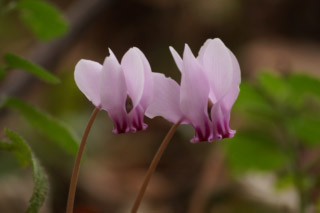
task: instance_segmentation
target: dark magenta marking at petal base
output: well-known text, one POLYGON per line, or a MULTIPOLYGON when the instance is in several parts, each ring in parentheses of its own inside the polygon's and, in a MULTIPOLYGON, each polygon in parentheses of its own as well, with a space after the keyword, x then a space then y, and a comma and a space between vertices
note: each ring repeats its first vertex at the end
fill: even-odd
POLYGON ((138 105, 138 107, 134 109, 135 110, 130 113, 132 113, 131 118, 131 124, 130 128, 131 132, 134 132, 144 130, 148 127, 148 125, 144 123, 144 111, 138 105))
POLYGON ((234 136, 235 132, 235 131, 230 129, 229 124, 227 120, 224 120, 223 123, 223 127, 222 124, 219 122, 217 122, 216 125, 216 135, 217 139, 222 140, 220 139, 228 138, 232 138, 234 136))
POLYGON ((112 132, 115 134, 126 133, 129 131, 128 126, 128 124, 127 119, 123 118, 121 123, 119 120, 115 120, 114 123, 114 128, 112 132))
POLYGON ((191 139, 191 142, 194 143, 207 141, 212 142, 213 140, 213 138, 209 123, 207 122, 205 122, 204 128, 203 132, 199 127, 195 127, 195 137, 191 139))

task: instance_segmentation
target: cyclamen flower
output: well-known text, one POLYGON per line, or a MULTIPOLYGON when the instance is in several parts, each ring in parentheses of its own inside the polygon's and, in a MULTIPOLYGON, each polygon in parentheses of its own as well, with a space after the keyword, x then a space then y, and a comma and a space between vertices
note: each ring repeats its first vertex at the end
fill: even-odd
POLYGON ((188 45, 186 43, 182 59, 174 49, 170 46, 170 50, 177 66, 181 72, 181 84, 180 86, 173 80, 159 73, 153 73, 154 84, 158 86, 154 88, 154 100, 147 110, 146 115, 151 118, 158 116, 162 116, 169 121, 174 123, 191 124, 195 129, 195 135, 191 142, 207 141, 211 142, 215 139, 232 138, 236 132, 230 129, 229 125, 231 109, 239 93, 239 85, 241 81, 240 68, 237 60, 233 53, 227 48, 221 40, 217 39, 208 39, 201 48, 197 58, 192 53, 188 45))
POLYGON ((153 79, 150 65, 144 54, 138 49, 138 48, 134 47, 126 52, 122 59, 120 64, 111 50, 109 48, 110 56, 107 57, 102 65, 94 61, 81 59, 76 65, 74 75, 77 86, 92 103, 96 107, 107 111, 114 124, 113 133, 119 133, 134 132, 138 130, 143 130, 147 128, 147 124, 144 123, 144 115, 147 108, 150 104, 153 98, 153 79), (132 104, 132 108, 130 110, 126 110, 127 100, 131 100, 132 104))

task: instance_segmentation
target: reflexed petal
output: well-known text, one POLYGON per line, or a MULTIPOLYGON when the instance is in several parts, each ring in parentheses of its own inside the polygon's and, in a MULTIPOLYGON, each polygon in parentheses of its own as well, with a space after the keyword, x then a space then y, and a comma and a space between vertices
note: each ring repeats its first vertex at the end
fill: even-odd
POLYGON ((147 128, 147 124, 144 123, 144 115, 147 108, 151 103, 153 99, 153 81, 151 69, 150 65, 144 54, 136 47, 130 49, 122 59, 122 67, 124 71, 125 77, 128 87, 128 93, 132 101, 133 107, 129 113, 130 127, 130 131, 134 132, 140 130, 144 130, 147 128), (141 77, 137 79, 137 76, 142 75, 141 77), (136 90, 132 87, 137 87, 138 89, 136 90))
POLYGON ((209 91, 209 87, 207 79, 201 68, 197 60, 192 53, 187 44, 185 47, 183 58, 183 70, 181 80, 180 105, 181 111, 190 122, 194 126, 196 130, 196 136, 193 140, 193 142, 201 141, 209 137, 210 133, 207 131, 210 121, 207 114, 207 108, 209 91))
POLYGON ((113 108, 118 108, 120 107, 124 109, 127 95, 127 90, 124 77, 123 72, 119 63, 111 51, 110 52, 110 56, 105 59, 100 76, 100 91, 102 108, 108 111, 113 108))
POLYGON ((233 105, 235 102, 238 96, 240 91, 239 86, 241 79, 240 67, 238 62, 236 58, 232 52, 230 50, 231 60, 232 58, 233 72, 233 77, 232 84, 230 89, 225 96, 221 101, 221 105, 230 113, 231 110, 233 105))
POLYGON ((185 115, 189 117, 194 119, 189 120, 196 120, 199 116, 199 112, 201 115, 206 112, 208 100, 209 87, 208 82, 198 62, 193 55, 187 44, 185 47, 183 59, 183 73, 181 79, 181 86, 180 101, 181 109, 185 115))
POLYGON ((174 48, 170 46, 169 48, 172 55, 177 66, 181 73, 182 69, 182 66, 183 62, 180 56, 175 50, 174 48))
POLYGON ((144 77, 144 84, 143 93, 139 104, 140 104, 145 112, 146 109, 151 103, 153 99, 153 92, 154 86, 151 68, 149 63, 147 59, 143 53, 137 48, 135 48, 138 52, 140 56, 143 65, 144 77))
POLYGON ((229 125, 231 109, 237 98, 240 91, 239 86, 241 79, 240 67, 236 58, 232 52, 228 49, 228 52, 231 60, 232 70, 232 80, 231 85, 229 89, 226 94, 222 97, 218 101, 212 108, 211 113, 211 119, 213 122, 214 133, 214 137, 218 139, 229 138, 233 137, 236 131, 230 129, 229 125))
POLYGON ((225 138, 232 138, 236 132, 235 130, 231 130, 229 126, 230 116, 230 111, 229 111, 226 109, 224 107, 221 102, 218 102, 212 107, 211 112, 211 119, 213 123, 213 130, 214 138, 219 139, 219 140, 225 138))
POLYGON ((180 87, 175 81, 170 78, 166 78, 165 75, 158 73, 153 73, 153 80, 155 85, 154 92, 154 98, 152 103, 147 109, 146 114, 149 118, 153 118, 157 116, 162 116, 167 120, 171 122, 176 123, 183 117, 182 113, 180 109, 180 87))
POLYGON ((99 82, 99 75, 101 71, 102 67, 102 65, 96 62, 82 59, 76 64, 74 75, 75 81, 78 87, 85 95, 96 107, 100 107, 101 101, 100 103, 99 82))
POLYGON ((233 69, 233 78, 232 85, 239 85, 241 82, 241 74, 240 67, 238 61, 233 53, 229 50, 229 52, 231 56, 232 63, 233 69))
POLYGON ((200 48, 197 59, 198 59, 201 64, 203 64, 203 56, 209 44, 213 39, 207 39, 201 48, 200 48))
POLYGON ((110 49, 110 56, 105 59, 102 70, 100 76, 100 84, 101 104, 103 109, 107 111, 110 117, 113 121, 115 125, 113 132, 116 133, 122 133, 128 131, 128 123, 127 114, 125 108, 126 99, 127 95, 127 91, 124 77, 123 72, 119 63, 110 49))
POLYGON ((211 116, 211 120, 213 121, 214 131, 215 138, 220 139, 225 138, 229 138, 233 137, 236 131, 235 130, 231 130, 229 126, 230 116, 232 107, 236 100, 240 91, 239 86, 237 85, 232 85, 232 86, 229 92, 218 102, 212 107, 211 116))
POLYGON ((232 60, 230 54, 230 52, 220 39, 212 39, 209 43, 204 51, 203 56, 203 64, 204 70, 207 74, 210 85, 211 90, 210 91, 210 98, 214 104, 225 95, 229 90, 231 86, 233 79, 233 69, 232 60))
POLYGON ((238 85, 233 85, 229 91, 221 101, 220 101, 222 106, 230 113, 231 110, 233 105, 235 102, 239 94, 240 90, 238 85))
POLYGON ((145 75, 144 70, 144 65, 139 52, 136 48, 130 48, 125 54, 122 59, 121 64, 123 71, 127 87, 127 91, 132 101, 133 107, 133 108, 137 106, 139 103, 142 97, 144 90, 145 75))

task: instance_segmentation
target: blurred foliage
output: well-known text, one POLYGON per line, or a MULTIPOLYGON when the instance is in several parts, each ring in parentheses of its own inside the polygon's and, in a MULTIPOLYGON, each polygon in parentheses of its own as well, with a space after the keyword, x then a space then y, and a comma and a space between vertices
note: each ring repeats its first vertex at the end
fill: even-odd
POLYGON ((13 109, 17 110, 35 129, 39 131, 63 148, 63 149, 71 154, 75 155, 77 151, 78 147, 78 139, 77 137, 70 128, 60 121, 52 117, 46 113, 28 104, 21 100, 14 98, 7 98, 3 104, 3 106, 13 109))
POLYGON ((38 39, 45 40, 50 40, 62 36, 67 30, 68 26, 65 20, 60 13, 54 6, 50 4, 45 1, 39 0, 21 0, 17 2, 17 9, 19 9, 21 19, 37 37, 38 39))
POLYGON ((243 132, 239 133, 231 142, 227 144, 228 154, 228 159, 230 164, 235 172, 239 173, 244 172, 250 170, 255 170, 268 171, 282 168, 288 161, 289 155, 285 154, 279 149, 277 140, 275 138, 263 131, 256 129, 257 130, 243 132))
POLYGON ((7 69, 21 69, 31 74, 48 83, 56 84, 61 82, 60 81, 60 80, 48 71, 43 68, 28 61, 18 56, 13 54, 7 53, 5 56, 5 60, 7 64, 6 70, 7 69))
POLYGON ((30 148, 27 143, 24 139, 14 132, 6 128, 5 132, 7 137, 7 141, 3 140, 0 141, 0 150, 6 150, 10 151, 15 155, 17 160, 22 167, 31 166, 32 168, 32 173, 34 184, 33 193, 31 198, 29 202, 29 206, 26 211, 28 213, 34 213, 38 212, 44 201, 45 200, 49 185, 47 177, 45 172, 42 168, 36 157, 32 153, 30 148))
MULTIPOLYGON (((68 25, 60 12, 52 4, 39 0, 21 0, 17 1, 0 1, 0 18, 5 18, 9 13, 18 12, 21 20, 34 34, 37 39, 47 41, 61 36, 67 31, 68 25)), ((9 97, 4 100, 0 108, 6 107, 17 110, 32 126, 57 144, 70 154, 76 154, 78 146, 78 139, 72 131, 64 124, 60 121, 52 117, 46 113, 23 101, 18 99, 9 97)), ((33 154, 30 148, 21 136, 6 128, 5 133, 7 137, 0 144, 0 149, 12 152, 22 167, 31 165, 34 184, 33 193, 29 203, 29 206, 26 212, 31 213, 38 212, 46 197, 48 189, 48 182, 46 174, 33 154)), ((9 70, 14 69, 21 69, 35 76, 44 82, 54 84, 60 83, 60 79, 45 69, 25 59, 14 54, 7 53, 4 57, 5 65, 0 65, 0 81, 4 80, 9 70)), ((5 96, 7 94, 1 94, 5 96)))
POLYGON ((314 162, 306 162, 303 156, 307 153, 312 153, 315 148, 319 148, 320 138, 320 113, 318 109, 320 108, 320 80, 316 78, 303 74, 297 73, 290 73, 285 75, 281 75, 275 71, 271 70, 265 70, 257 75, 257 79, 254 83, 248 82, 241 83, 241 91, 238 100, 235 105, 235 112, 242 116, 245 122, 233 139, 229 139, 225 146, 227 159, 230 169, 237 175, 245 174, 250 171, 262 171, 275 172, 278 176, 277 188, 282 188, 288 185, 295 186, 300 197, 301 204, 300 208, 304 209, 306 201, 311 194, 317 183, 313 180, 319 177, 320 174, 312 172, 312 166, 319 162, 320 158, 316 158, 314 162), (307 167, 304 165, 312 165, 307 167))
MULTIPOLYGON (((226 147, 231 167, 240 168, 244 171, 250 170, 252 168, 265 170, 267 167, 261 165, 272 162, 282 164, 284 158, 290 157, 288 147, 300 145, 306 147, 319 145, 320 141, 320 135, 319 131, 320 125, 320 112, 318 111, 320 104, 320 92, 319 90, 320 80, 306 75, 292 73, 287 76, 280 76, 279 74, 270 72, 261 72, 258 76, 258 80, 254 83, 246 82, 242 83, 240 95, 235 105, 235 111, 243 116, 246 122, 235 138, 230 140, 226 147), (250 162, 253 164, 262 164, 255 166, 251 166, 246 156, 252 159, 261 159, 267 162, 250 162), (274 160, 269 159, 270 156, 261 156, 261 147, 265 145, 264 152, 269 152, 274 160), (239 154, 239 150, 244 153, 239 154), (284 157, 278 157, 279 154, 284 157)), ((273 166, 269 167, 270 171, 276 168, 273 166)))
POLYGON ((303 74, 297 74, 293 75, 290 75, 288 78, 288 82, 290 86, 291 84, 291 88, 298 98, 306 98, 306 96, 310 96, 311 97, 316 96, 314 97, 320 98, 320 94, 319 79, 314 78, 310 76, 303 74))

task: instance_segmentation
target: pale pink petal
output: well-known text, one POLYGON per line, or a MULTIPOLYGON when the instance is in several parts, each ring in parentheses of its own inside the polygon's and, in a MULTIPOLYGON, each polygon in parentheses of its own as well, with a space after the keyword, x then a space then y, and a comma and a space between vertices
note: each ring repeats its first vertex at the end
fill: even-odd
POLYGON ((233 105, 235 102, 239 94, 240 90, 238 85, 233 85, 229 91, 225 96, 226 97, 222 97, 224 98, 220 100, 222 106, 230 113, 233 105))
POLYGON ((239 85, 241 81, 240 67, 238 62, 236 58, 232 52, 228 49, 229 56, 231 60, 232 70, 232 78, 231 85, 229 89, 224 96, 221 97, 214 105, 211 110, 211 118, 213 122, 214 133, 214 137, 218 139, 229 138, 233 137, 236 131, 230 129, 229 125, 231 109, 237 98, 240 92, 239 85))
POLYGON ((209 90, 209 85, 206 77, 202 69, 197 60, 192 53, 188 45, 186 45, 184 50, 181 82, 180 103, 180 107, 182 112, 185 116, 196 129, 196 136, 192 140, 192 142, 196 142, 206 140, 210 140, 211 135, 209 125, 210 127, 210 121, 207 114, 207 110, 209 90))
POLYGON ((214 138, 220 140, 224 138, 232 138, 236 132, 235 130, 231 130, 229 126, 230 116, 230 111, 226 110, 220 102, 218 102, 212 107, 211 112, 211 117, 213 124, 213 130, 214 138))
POLYGON ((180 109, 180 89, 179 85, 175 81, 170 78, 165 77, 165 75, 158 73, 153 73, 153 80, 155 85, 154 92, 154 98, 152 103, 147 109, 146 114, 149 118, 153 118, 157 116, 162 116, 167 120, 171 122, 176 123, 182 119, 183 117, 182 113, 180 109))
POLYGON ((229 51, 231 57, 233 69, 233 78, 232 85, 239 85, 241 82, 241 75, 240 66, 238 62, 238 61, 233 53, 229 50, 229 51))
POLYGON ((239 86, 241 79, 240 67, 238 62, 236 58, 232 52, 230 50, 229 54, 230 53, 232 61, 233 69, 233 77, 232 84, 229 90, 225 96, 221 101, 221 105, 230 113, 231 110, 233 105, 235 102, 238 96, 240 91, 239 86))
POLYGON ((130 97, 132 101, 133 107, 134 108, 139 104, 143 94, 144 90, 145 75, 144 70, 144 65, 142 59, 141 61, 141 56, 137 48, 130 48, 125 54, 122 59, 121 64, 122 69, 124 73, 125 80, 127 87, 127 92, 130 97))
POLYGON ((209 44, 213 39, 207 39, 200 49, 198 55, 197 59, 198 59, 201 64, 203 64, 203 56, 209 44))
POLYGON ((102 67, 102 65, 94 61, 81 59, 76 65, 74 75, 75 81, 78 87, 84 94, 88 99, 90 101, 97 107, 100 108, 100 104, 101 104, 100 100, 99 85, 99 75, 101 71, 102 67))
POLYGON ((107 111, 110 117, 113 121, 115 126, 113 132, 116 133, 122 133, 128 131, 128 121, 125 106, 127 95, 127 90, 124 77, 123 72, 119 63, 114 55, 110 49, 110 56, 105 59, 102 70, 100 76, 100 86, 101 104, 103 109, 107 111))
POLYGON ((139 53, 143 66, 144 76, 144 84, 143 93, 139 104, 142 106, 143 110, 147 110, 146 109, 151 103, 153 99, 153 92, 154 86, 151 68, 149 63, 142 51, 137 48, 133 48, 139 53))
POLYGON ((151 103, 153 99, 153 81, 151 69, 150 65, 148 61, 142 51, 135 47, 132 47, 128 52, 128 54, 123 57, 123 61, 122 66, 125 72, 126 76, 125 75, 127 84, 137 87, 142 88, 142 93, 140 96, 140 90, 136 91, 128 88, 128 93, 132 101, 133 106, 131 110, 128 115, 130 120, 130 131, 134 132, 138 130, 143 130, 147 128, 147 124, 144 123, 144 115, 147 108, 151 103), (141 75, 141 71, 143 76, 139 79, 131 79, 134 77, 129 74, 141 75), (128 68, 128 65, 133 67, 128 68))
MULTIPOLYGON (((232 107, 236 100, 238 96, 240 91, 239 86, 239 84, 241 80, 240 73, 240 69, 239 65, 236 65, 239 63, 236 63, 234 67, 234 75, 232 85, 230 89, 226 95, 218 102, 213 106, 211 113, 211 117, 213 122, 214 130, 214 137, 218 139, 228 138, 232 138, 236 132, 235 130, 231 130, 229 126, 230 116, 232 107)), ((235 58, 234 56, 234 61, 237 62, 235 58)))
POLYGON ((181 73, 182 69, 182 66, 183 62, 180 56, 173 47, 170 46, 169 48, 172 55, 177 66, 181 73))
POLYGON ((214 39, 208 42, 206 49, 205 48, 203 55, 203 66, 204 70, 207 74, 210 85, 211 90, 210 91, 210 98, 213 103, 215 103, 225 95, 229 90, 232 84, 233 78, 233 64, 230 54, 230 52, 220 39, 214 39))

